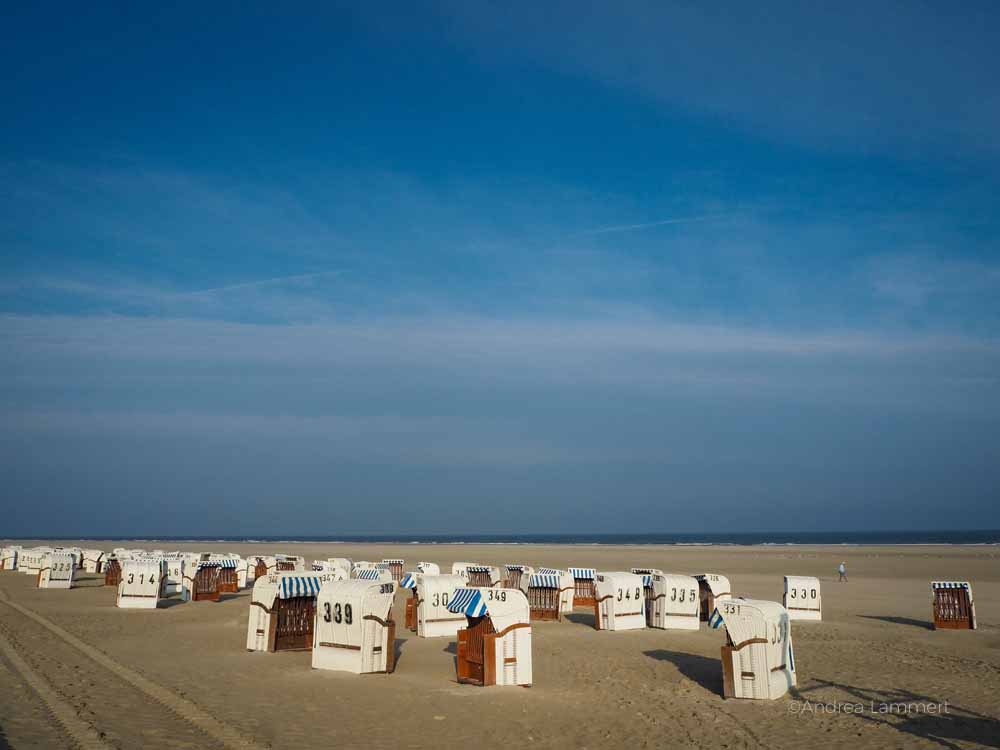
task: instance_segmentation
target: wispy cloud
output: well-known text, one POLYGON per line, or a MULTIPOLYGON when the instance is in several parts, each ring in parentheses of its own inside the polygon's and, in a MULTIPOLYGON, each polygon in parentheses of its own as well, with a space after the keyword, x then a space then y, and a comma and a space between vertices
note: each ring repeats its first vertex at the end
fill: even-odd
POLYGON ((582 231, 573 236, 595 235, 634 231, 668 225, 697 223, 724 219, 737 215, 733 213, 720 213, 700 216, 682 217, 673 218, 641 223, 610 226, 582 231))
POLYGON ((342 271, 324 271, 282 276, 221 286, 217 287, 173 294, 173 297, 179 298, 218 294, 228 292, 292 284, 340 275, 342 271))

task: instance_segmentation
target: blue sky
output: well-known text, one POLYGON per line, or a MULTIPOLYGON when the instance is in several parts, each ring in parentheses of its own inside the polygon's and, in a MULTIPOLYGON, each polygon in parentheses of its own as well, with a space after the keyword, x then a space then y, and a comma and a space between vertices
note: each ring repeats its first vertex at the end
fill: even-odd
POLYGON ((690 4, 636 3, 621 6, 443 3, 370 9, 358 4, 272 9, 223 4, 169 8, 15 9, 0 31, 5 111, 0 142, 0 465, 9 533, 163 533, 588 532, 998 527, 1000 372, 1000 97, 996 89, 998 12, 988 3, 966 3, 960 15, 919 3, 729 5, 708 12, 690 4), (467 501, 497 514, 463 514, 467 501))

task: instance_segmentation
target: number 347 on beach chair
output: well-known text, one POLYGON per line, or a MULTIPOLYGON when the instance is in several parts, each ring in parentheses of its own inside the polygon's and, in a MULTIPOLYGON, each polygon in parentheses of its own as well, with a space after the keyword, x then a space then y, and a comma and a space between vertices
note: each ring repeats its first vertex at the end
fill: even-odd
POLYGON ((530 613, 527 598, 521 590, 489 588, 458 588, 452 594, 448 607, 451 612, 465 615, 468 626, 458 631, 456 670, 458 682, 482 686, 501 685, 531 686, 532 682, 532 661, 530 613))

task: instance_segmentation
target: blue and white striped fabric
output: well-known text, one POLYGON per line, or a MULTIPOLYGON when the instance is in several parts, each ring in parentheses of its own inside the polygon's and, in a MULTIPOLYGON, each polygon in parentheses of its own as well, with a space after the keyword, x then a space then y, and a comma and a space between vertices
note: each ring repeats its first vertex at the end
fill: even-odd
POLYGON ((383 559, 381 563, 390 564, 396 564, 403 565, 405 561, 402 559, 383 559))
POLYGON ((652 587, 652 575, 643 575, 643 587, 652 587))
POLYGON ((526 566, 519 564, 508 564, 504 567, 509 571, 518 571, 523 572, 526 566))
POLYGON ((952 588, 962 588, 969 589, 969 583, 964 581, 936 581, 932 582, 932 589, 952 588))
POLYGON ((324 571, 324 565, 320 562, 312 562, 311 568, 313 571, 322 572, 324 571))
POLYGON ((360 569, 356 571, 358 580, 379 580, 381 572, 381 570, 377 568, 366 568, 364 569, 360 569))
POLYGON ((568 570, 575 579, 580 579, 591 580, 595 578, 595 569, 587 568, 574 568, 572 567, 568 570))
POLYGON ((708 621, 709 627, 713 629, 717 629, 724 624, 722 616, 716 607, 713 611, 708 621))
POLYGON ((448 610, 453 613, 460 614, 464 614, 469 617, 481 617, 487 614, 488 610, 485 601, 483 601, 481 593, 478 589, 466 588, 458 588, 452 595, 448 605, 448 610))
POLYGON ((557 575, 540 573, 531 575, 529 581, 529 587, 548 588, 559 588, 559 578, 557 575))
POLYGON ((237 561, 233 559, 225 559, 223 560, 212 560, 199 562, 199 567, 215 567, 236 569, 237 565, 237 561))
POLYGON ((282 576, 280 580, 279 598, 284 599, 305 596, 316 596, 319 592, 321 585, 320 578, 315 576, 282 576))
POLYGON ((415 576, 411 573, 407 573, 402 578, 399 583, 399 587, 405 589, 416 589, 416 583, 415 576))
POLYGON ((557 575, 559 573, 558 569, 543 567, 538 569, 539 574, 557 575))
POLYGON ((467 567, 467 572, 490 572, 491 568, 489 566, 477 565, 471 565, 467 567))
POLYGON ((375 570, 391 570, 391 565, 387 562, 381 562, 375 564, 375 570))

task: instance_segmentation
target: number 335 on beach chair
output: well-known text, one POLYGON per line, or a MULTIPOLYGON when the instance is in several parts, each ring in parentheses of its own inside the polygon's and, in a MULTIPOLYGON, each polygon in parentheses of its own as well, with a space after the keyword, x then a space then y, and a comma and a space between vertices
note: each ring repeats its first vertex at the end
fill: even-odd
POLYGON ((458 631, 456 670, 458 682, 483 686, 498 685, 513 685, 530 686, 532 682, 532 660, 530 615, 527 598, 521 590, 488 588, 457 588, 451 596, 448 608, 453 613, 465 615, 469 626, 458 631))

